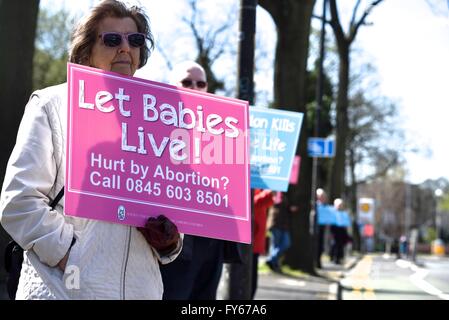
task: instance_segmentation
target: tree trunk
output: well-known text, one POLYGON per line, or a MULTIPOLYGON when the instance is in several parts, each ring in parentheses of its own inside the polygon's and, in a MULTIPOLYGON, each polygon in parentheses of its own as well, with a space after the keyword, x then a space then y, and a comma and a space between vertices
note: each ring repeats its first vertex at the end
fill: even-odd
MULTIPOLYGON (((29 1, 24 6, 22 1, 0 1, 0 38, 3 45, 0 51, 0 124, 1 131, 0 138, 0 184, 2 186, 6 167, 9 157, 16 140, 17 130, 26 104, 29 98, 32 88, 32 70, 34 50, 34 43, 39 4, 39 0, 29 1)), ((3 250, 9 238, 4 230, 0 226, 0 257, 2 260, 4 255, 3 250)), ((1 263, 0 276, 0 282, 5 277, 5 273, 3 263, 1 263)))
POLYGON ((224 82, 220 80, 219 81, 212 70, 212 65, 214 61, 211 61, 210 57, 206 54, 199 52, 196 61, 199 64, 204 68, 206 74, 206 78, 208 82, 208 92, 211 93, 216 93, 216 91, 224 88, 224 82))
POLYGON ((0 125, 1 129, 0 142, 1 147, 0 156, 0 183, 2 183, 5 171, 6 165, 15 142, 18 126, 22 117, 24 108, 29 98, 32 88, 32 70, 34 50, 34 43, 38 12, 39 0, 29 1, 25 7, 20 1, 0 1, 0 39, 5 46, 0 51, 0 125))
MULTIPOLYGON (((315 0, 305 0, 301 1, 293 0, 259 0, 259 4, 270 13, 276 25, 278 38, 276 49, 274 80, 274 104, 276 108, 306 113, 305 98, 306 69, 307 63, 309 44, 310 22, 315 0)), ((290 186, 288 194, 290 203, 299 206, 299 212, 293 214, 291 231, 292 245, 286 254, 285 263, 294 268, 298 268, 308 272, 314 272, 314 259, 312 249, 312 238, 309 232, 309 221, 311 194, 311 170, 312 164, 311 160, 307 155, 307 125, 303 122, 299 144, 297 152, 301 157, 300 172, 300 177, 298 185, 290 186)), ((307 121, 305 115, 303 121, 307 121)))
POLYGON ((349 131, 348 114, 348 99, 349 77, 350 64, 349 51, 349 43, 337 40, 340 61, 339 68, 339 81, 336 111, 337 109, 336 138, 336 149, 333 166, 331 172, 332 176, 331 177, 330 201, 332 201, 336 198, 341 198, 343 195, 345 180, 345 164, 347 139, 349 131))
MULTIPOLYGON (((345 175, 346 155, 349 136, 348 101, 350 62, 350 49, 351 45, 355 39, 359 29, 364 24, 367 17, 373 8, 384 0, 373 0, 368 6, 359 19, 356 21, 357 12, 361 3, 360 1, 357 1, 353 11, 352 17, 349 28, 349 34, 345 34, 340 21, 337 5, 337 0, 330 0, 329 7, 331 14, 331 18, 330 23, 334 33, 338 50, 339 62, 339 72, 338 93, 336 109, 337 113, 336 136, 336 151, 333 164, 330 191, 330 200, 343 197, 343 193, 345 185, 345 175)), ((356 228, 354 228, 357 237, 358 235, 356 228)))
POLYGON ((357 218, 358 220, 358 187, 356 179, 355 170, 356 163, 355 158, 354 152, 351 150, 349 150, 349 159, 350 165, 351 183, 349 189, 350 198, 349 208, 353 214, 352 215, 352 249, 355 251, 360 251, 360 235, 357 218))
POLYGON ((330 193, 331 200, 342 197, 345 183, 345 164, 346 150, 349 132, 348 109, 348 96, 349 84, 350 62, 350 48, 355 39, 359 29, 364 24, 367 17, 373 8, 384 0, 372 0, 360 18, 356 21, 357 12, 361 2, 358 0, 353 10, 353 14, 349 28, 349 33, 346 35, 343 30, 340 20, 337 5, 337 0, 330 0, 329 5, 331 15, 331 19, 330 23, 334 32, 336 40, 340 65, 339 66, 339 78, 337 104, 336 148, 336 153, 333 166, 330 193))

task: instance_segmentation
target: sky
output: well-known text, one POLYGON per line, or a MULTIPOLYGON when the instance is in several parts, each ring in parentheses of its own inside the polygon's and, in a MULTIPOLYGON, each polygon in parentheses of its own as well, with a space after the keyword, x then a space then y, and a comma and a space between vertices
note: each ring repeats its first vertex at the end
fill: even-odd
MULTIPOLYGON (((367 20, 373 24, 361 28, 354 46, 361 49, 365 60, 370 61, 377 69, 381 93, 399 103, 401 123, 406 133, 406 140, 415 142, 423 151, 417 154, 405 154, 407 171, 406 180, 412 183, 420 183, 427 179, 449 178, 449 123, 449 11, 445 0, 435 0, 445 4, 440 7, 445 11, 439 15, 432 12, 425 0, 385 0, 374 9, 367 20)), ((173 37, 180 34, 179 27, 185 28, 185 24, 181 21, 182 14, 186 12, 186 0, 165 0, 163 1, 141 1, 147 8, 155 40, 166 46, 173 44, 173 37)), ((274 54, 276 35, 274 25, 269 15, 258 6, 257 13, 257 31, 262 37, 269 63, 259 65, 255 77, 256 85, 266 91, 265 101, 272 97, 273 75, 271 64, 274 54)), ((136 76, 164 82, 169 80, 169 70, 161 54, 156 50, 145 67, 137 72, 136 76)), ((41 6, 56 8, 62 5, 74 12, 84 13, 95 0, 62 1, 48 0, 41 0, 41 6)), ((210 16, 215 22, 228 18, 223 14, 230 5, 238 6, 239 0, 202 1, 213 12, 210 16)), ((177 41, 175 47, 171 47, 170 55, 181 61, 194 57, 194 49, 191 56, 190 44, 177 41)), ((354 1, 345 0, 338 3, 348 7, 341 7, 341 17, 343 22, 347 22, 354 1)), ((233 70, 235 62, 228 61, 214 67, 218 69, 233 70)), ((317 0, 316 15, 321 13, 321 1, 317 0)), ((237 42, 238 30, 234 30, 234 36, 228 40, 237 42)), ((129 1, 135 3, 140 1, 129 1)))
MULTIPOLYGON (((448 121, 449 117, 449 102, 448 98, 449 72, 449 9, 446 5, 441 7, 445 9, 445 16, 436 16, 430 9, 424 0, 387 0, 373 10, 370 20, 375 25, 361 29, 360 34, 360 45, 368 55, 372 57, 373 64, 377 66, 382 91, 387 96, 398 99, 401 107, 404 127, 407 133, 407 138, 416 141, 419 146, 430 149, 430 154, 418 155, 411 154, 406 156, 408 164, 408 177, 411 182, 418 183, 428 178, 436 179, 441 176, 449 178, 449 144, 447 139, 449 135, 448 121)), ((446 0, 436 0, 442 2, 446 0)))

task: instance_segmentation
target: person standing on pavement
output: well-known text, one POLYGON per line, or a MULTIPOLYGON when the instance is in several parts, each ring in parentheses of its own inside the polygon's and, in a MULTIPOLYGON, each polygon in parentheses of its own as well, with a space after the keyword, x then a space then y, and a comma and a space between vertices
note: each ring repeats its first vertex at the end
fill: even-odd
MULTIPOLYGON (((177 260, 169 265, 161 266, 161 270, 164 286, 163 300, 215 300, 224 262, 232 261, 237 262, 240 258, 237 244, 233 242, 191 235, 185 235, 183 241, 183 249, 177 260)), ((187 61, 180 64, 175 67, 172 75, 172 80, 177 86, 207 93, 208 85, 204 68, 196 62, 191 61, 187 61)))
POLYGON ((253 300, 257 289, 258 281, 258 268, 259 256, 266 253, 266 236, 267 230, 266 226, 267 222, 267 211, 274 203, 273 195, 271 190, 267 190, 255 189, 254 194, 254 207, 255 217, 254 221, 253 254, 252 286, 252 292, 251 296, 253 300))
MULTIPOLYGON (((331 249, 331 253, 330 256, 332 261, 336 264, 342 264, 344 259, 345 247, 349 239, 349 235, 348 233, 347 226, 343 225, 339 220, 336 225, 331 226, 331 230, 333 235, 333 241, 331 249)), ((344 210, 344 203, 342 199, 336 198, 334 201, 334 207, 338 214, 343 215, 347 213, 344 210)))
MULTIPOLYGON (((325 224, 319 224, 318 229, 318 238, 317 259, 317 267, 320 268, 322 267, 321 261, 321 257, 323 253, 324 249, 324 244, 327 225, 325 224)), ((327 197, 326 193, 323 188, 318 188, 316 191, 316 208, 317 210, 316 214, 320 215, 320 211, 327 203, 327 197)))
POLYGON ((270 208, 268 215, 268 219, 267 226, 270 231, 272 236, 271 238, 270 255, 266 262, 270 269, 276 272, 281 272, 280 263, 280 259, 289 247, 291 243, 290 234, 291 212, 287 197, 281 192, 277 192, 273 207, 270 208))
MULTIPOLYGON (((65 179, 65 153, 67 106, 67 83, 33 92, 25 109, 15 146, 8 163, 1 194, 0 209, 0 219, 4 228, 24 251, 21 273, 15 298, 31 300, 82 299, 161 299, 163 288, 159 265, 173 261, 182 249, 182 240, 176 226, 166 217, 149 218, 145 227, 136 228, 131 226, 64 215, 63 201, 54 207, 49 205, 63 187, 65 179)), ((147 17, 139 6, 128 7, 120 1, 106 0, 96 5, 78 25, 73 34, 69 58, 70 62, 92 67, 130 77, 146 63, 153 45, 153 39, 147 17)))

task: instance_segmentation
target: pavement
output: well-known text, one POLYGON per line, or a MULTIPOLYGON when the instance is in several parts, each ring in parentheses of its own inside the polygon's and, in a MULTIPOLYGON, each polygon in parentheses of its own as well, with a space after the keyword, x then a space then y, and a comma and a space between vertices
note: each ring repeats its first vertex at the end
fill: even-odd
MULTIPOLYGON (((258 284, 258 288, 256 292, 255 300, 337 300, 342 296, 339 292, 339 282, 351 268, 355 266, 360 259, 358 255, 347 256, 343 265, 337 265, 329 261, 328 257, 323 257, 322 268, 317 270, 317 275, 302 274, 296 275, 290 275, 269 271, 263 272, 259 272, 258 284)), ((263 258, 260 263, 265 263, 263 258)))
MULTIPOLYGON (((327 256, 323 256, 322 268, 317 271, 318 274, 314 276, 308 274, 300 273, 294 275, 269 271, 268 268, 260 268, 258 280, 258 287, 256 293, 255 300, 337 300, 339 297, 339 282, 349 270, 355 266, 361 257, 353 255, 346 257, 343 265, 337 265, 330 262, 327 256)), ((0 300, 8 300, 5 283, 0 280, 0 300)), ((259 260, 261 266, 266 263, 263 255, 259 260)))

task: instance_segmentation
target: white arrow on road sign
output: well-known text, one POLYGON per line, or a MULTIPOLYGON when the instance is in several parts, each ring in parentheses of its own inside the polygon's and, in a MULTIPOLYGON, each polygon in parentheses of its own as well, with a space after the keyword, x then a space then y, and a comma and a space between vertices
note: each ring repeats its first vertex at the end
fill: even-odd
POLYGON ((320 154, 322 154, 324 150, 323 146, 316 142, 311 142, 309 145, 309 152, 320 154))
POLYGON ((308 155, 311 157, 334 157, 335 145, 335 141, 334 139, 326 138, 319 138, 313 137, 308 139, 308 155))

